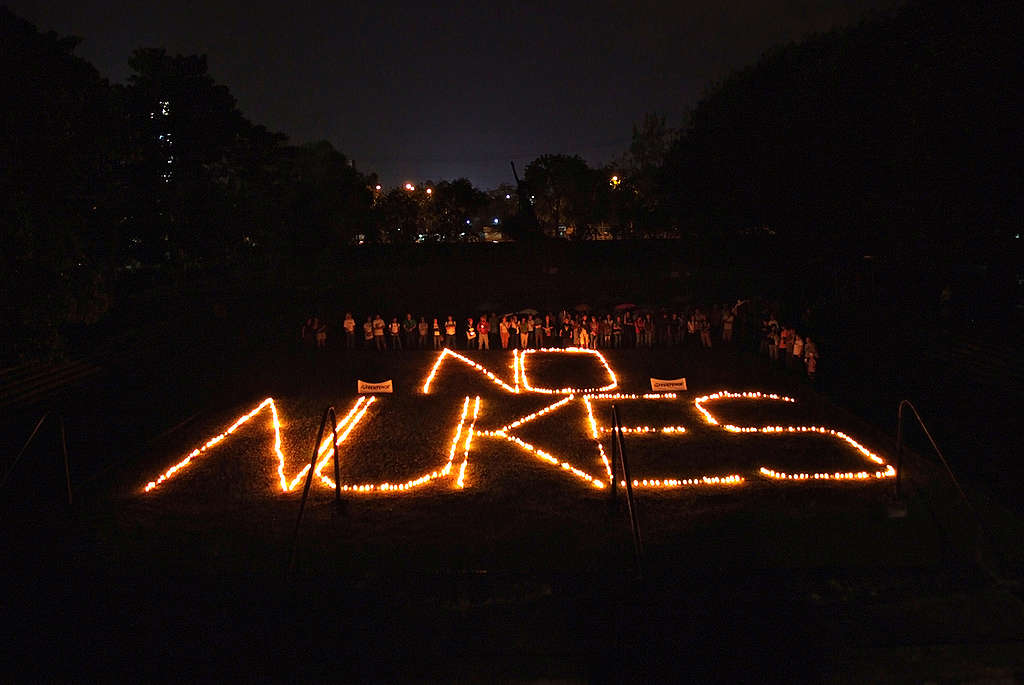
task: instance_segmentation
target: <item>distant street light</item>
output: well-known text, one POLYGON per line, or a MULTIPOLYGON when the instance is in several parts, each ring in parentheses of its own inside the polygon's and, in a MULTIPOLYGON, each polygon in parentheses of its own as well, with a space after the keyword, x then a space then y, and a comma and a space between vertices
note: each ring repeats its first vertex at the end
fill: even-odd
POLYGON ((432 195, 432 190, 431 188, 427 188, 426 190, 426 194, 431 195, 432 195))
POLYGON ((415 186, 412 183, 408 182, 404 185, 405 190, 410 191, 410 192, 415 190, 415 186))

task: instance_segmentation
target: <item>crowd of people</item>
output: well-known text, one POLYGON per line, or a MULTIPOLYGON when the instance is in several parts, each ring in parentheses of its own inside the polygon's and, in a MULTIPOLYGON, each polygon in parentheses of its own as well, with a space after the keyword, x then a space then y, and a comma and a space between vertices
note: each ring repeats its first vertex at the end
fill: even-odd
POLYGON ((817 346, 810 335, 803 335, 791 325, 780 325, 774 314, 768 313, 762 320, 760 350, 761 354, 768 356, 772 364, 790 370, 804 370, 809 379, 814 379, 816 375, 818 356, 817 346))
MULTIPOLYGON (((470 349, 526 349, 578 347, 596 349, 675 347, 710 348, 717 344, 732 345, 743 320, 749 319, 746 300, 738 300, 733 304, 689 308, 684 311, 658 311, 638 310, 630 305, 603 312, 568 310, 543 314, 531 309, 499 316, 495 313, 459 318, 453 315, 433 317, 407 315, 388 319, 378 313, 359 323, 351 312, 346 312, 340 323, 341 337, 345 350, 362 349, 390 352, 409 350, 470 349)), ((774 315, 766 314, 761 321, 760 350, 774 363, 789 369, 802 369, 813 379, 817 366, 817 347, 810 337, 801 335, 792 326, 780 326, 774 315)), ((302 325, 302 341, 310 347, 327 348, 328 322, 313 315, 302 325)))

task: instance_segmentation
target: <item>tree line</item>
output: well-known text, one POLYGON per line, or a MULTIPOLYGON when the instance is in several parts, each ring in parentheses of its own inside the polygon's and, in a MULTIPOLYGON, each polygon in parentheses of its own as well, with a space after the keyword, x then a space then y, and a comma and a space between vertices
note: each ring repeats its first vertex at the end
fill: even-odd
POLYGON ((53 345, 65 322, 94 322, 109 308, 110 281, 124 270, 219 263, 260 254, 299 258, 359 242, 478 241, 486 228, 513 239, 671 237, 726 246, 754 238, 771 240, 781 255, 896 254, 955 254, 1007 261, 1020 257, 1021 131, 1013 101, 1022 74, 1016 39, 1023 27, 1019 5, 1008 1, 966 3, 915 1, 858 25, 772 48, 757 62, 714 83, 677 127, 653 113, 634 126, 631 147, 609 164, 594 168, 577 155, 542 155, 525 167, 522 184, 484 192, 464 178, 383 189, 375 173, 362 171, 327 141, 298 145, 243 116, 229 90, 210 76, 205 58, 146 48, 133 52, 127 84, 111 84, 74 52, 79 40, 40 30, 0 7, 0 73, 9 104, 0 110, 0 183, 5 205, 3 214, 4 354, 53 345))

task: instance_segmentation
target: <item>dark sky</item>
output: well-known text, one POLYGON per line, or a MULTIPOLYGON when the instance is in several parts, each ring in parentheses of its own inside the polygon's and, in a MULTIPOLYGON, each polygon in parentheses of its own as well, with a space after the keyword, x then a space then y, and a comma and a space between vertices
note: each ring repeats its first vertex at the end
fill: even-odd
POLYGON ((709 83, 754 60, 770 46, 835 26, 853 23, 873 9, 894 5, 896 0, 682 0, 671 2, 574 2, 523 0, 494 3, 468 0, 436 5, 425 2, 350 3, 320 0, 294 2, 100 2, 93 0, 6 0, 10 8, 42 29, 85 38, 77 52, 113 81, 125 80, 130 52, 137 47, 163 47, 173 54, 208 54, 211 76, 229 87, 247 118, 289 135, 295 142, 328 139, 365 171, 378 171, 386 184, 466 176, 483 189, 511 181, 509 159, 520 167, 544 153, 580 154, 593 164, 608 162, 628 148, 632 125, 649 112, 663 114, 676 127, 709 83))

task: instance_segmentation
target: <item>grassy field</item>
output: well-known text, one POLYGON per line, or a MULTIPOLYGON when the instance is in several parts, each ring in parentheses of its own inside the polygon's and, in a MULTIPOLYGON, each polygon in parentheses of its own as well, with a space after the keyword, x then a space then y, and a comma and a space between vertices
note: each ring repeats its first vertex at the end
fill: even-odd
MULTIPOLYGON (((117 676, 154 681, 178 679, 400 681, 518 682, 543 678, 579 682, 644 682, 674 680, 855 680, 930 676, 927 666, 897 667, 908 645, 984 642, 987 656, 941 654, 947 672, 954 667, 1017 668, 1024 613, 979 568, 949 502, 937 494, 941 473, 917 464, 906 517, 888 518, 892 480, 776 482, 759 475, 761 465, 792 472, 876 469, 846 443, 818 435, 734 434, 707 423, 692 400, 718 390, 779 392, 798 402, 727 399, 705 405, 721 423, 823 425, 845 430, 890 462, 892 443, 790 378, 760 372, 729 352, 684 355, 665 351, 608 353, 621 393, 647 393, 649 377, 688 377, 689 390, 673 399, 618 399, 624 426, 684 426, 680 434, 626 434, 634 479, 740 473, 742 484, 636 490, 644 553, 638 568, 623 500, 492 432, 556 402, 559 396, 510 392, 462 362, 446 360, 424 393, 434 354, 359 354, 285 359, 252 367, 229 393, 194 399, 203 412, 111 467, 71 518, 56 510, 14 511, 6 518, 13 586, 12 615, 24 615, 11 641, 25 677, 117 676), (290 482, 309 461, 322 409, 332 403, 343 418, 356 400, 355 380, 394 380, 395 394, 378 398, 340 446, 342 483, 402 483, 453 463, 450 475, 402 492, 345 493, 338 508, 332 489, 314 483, 298 539, 296 568, 285 574, 302 488, 282 491, 271 414, 266 408, 149 494, 144 485, 272 396, 280 419, 282 470, 290 482), (468 416, 453 448, 466 397, 482 399, 475 423, 468 416), (51 660, 32 661, 35 650, 48 650, 51 660), (464 488, 454 478, 465 458, 464 488), (464 437, 477 430, 467 455, 464 437)), ((583 396, 505 432, 606 481, 583 396)), ((605 368, 590 357, 534 354, 526 363, 530 385, 601 387, 609 383, 605 368)), ((514 356, 493 350, 471 357, 514 388, 514 356)), ((592 399, 597 429, 610 424, 610 399, 592 399)))

